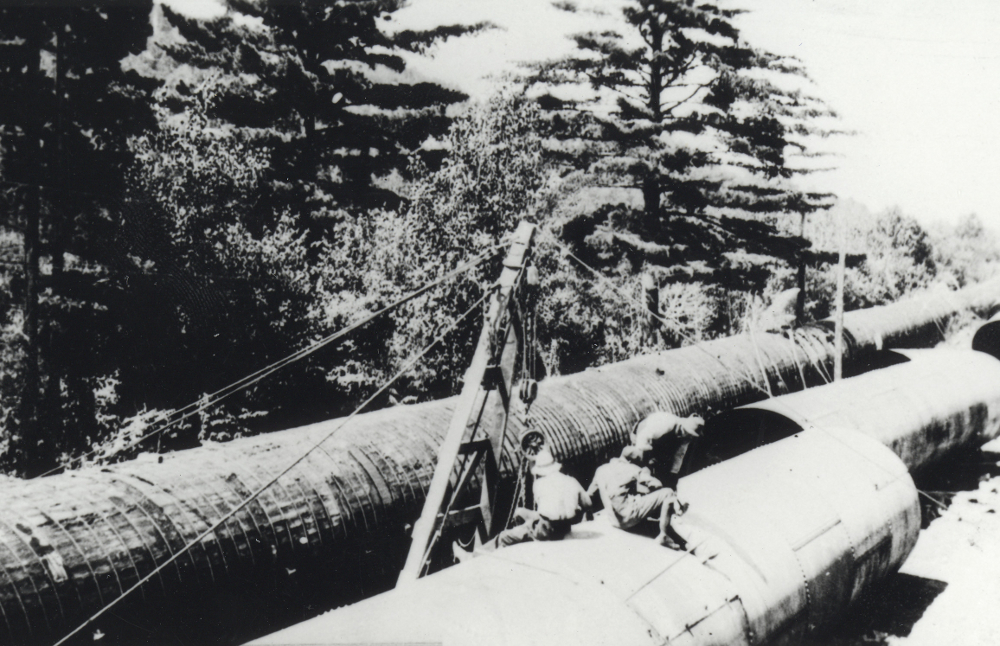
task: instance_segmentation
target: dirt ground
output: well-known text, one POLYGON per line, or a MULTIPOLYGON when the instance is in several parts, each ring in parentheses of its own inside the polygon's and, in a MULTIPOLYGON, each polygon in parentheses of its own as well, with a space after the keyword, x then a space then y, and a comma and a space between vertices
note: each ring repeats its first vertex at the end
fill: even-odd
POLYGON ((982 451, 961 456, 916 481, 922 495, 925 528, 921 532, 917 545, 900 571, 869 599, 859 604, 849 621, 822 643, 829 646, 860 646, 864 644, 882 644, 888 646, 944 646, 955 644, 966 646, 994 646, 1000 644, 1000 462, 1000 441, 993 441, 982 451))
POLYGON ((986 645, 1000 644, 1000 492, 1000 477, 996 470, 1000 443, 992 442, 982 456, 982 478, 975 489, 954 493, 946 510, 922 532, 917 545, 901 570, 902 575, 945 584, 906 636, 890 638, 887 643, 897 646, 938 646, 943 644, 986 645))

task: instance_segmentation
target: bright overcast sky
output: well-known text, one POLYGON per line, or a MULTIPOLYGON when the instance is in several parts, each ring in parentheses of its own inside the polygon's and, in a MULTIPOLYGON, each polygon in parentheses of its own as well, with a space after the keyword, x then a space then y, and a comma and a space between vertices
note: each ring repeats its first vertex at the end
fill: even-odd
POLYGON ((853 197, 877 211, 894 204, 922 220, 953 219, 975 211, 991 228, 1000 228, 1000 2, 989 0, 749 0, 743 5, 755 10, 743 20, 745 36, 778 52, 794 54, 804 61, 820 92, 841 115, 846 126, 861 134, 844 140, 840 171, 822 180, 843 197, 853 197))
MULTIPOLYGON (((751 10, 739 23, 749 41, 777 53, 799 56, 816 82, 816 91, 842 116, 844 128, 860 132, 837 143, 840 169, 814 177, 807 187, 833 191, 844 198, 855 198, 876 212, 894 204, 923 221, 952 220, 975 211, 989 226, 1000 230, 1000 0, 739 0, 738 5, 751 10)), ((513 61, 549 58, 569 51, 565 35, 589 27, 583 20, 555 10, 544 0, 413 0, 392 19, 397 25, 416 28, 447 22, 490 20, 504 28, 465 42, 455 41, 438 48, 435 61, 413 64, 426 76, 458 86, 480 97, 492 86, 481 78, 510 68, 513 61)), ((213 0, 169 0, 170 4, 191 14, 212 13, 213 0)))

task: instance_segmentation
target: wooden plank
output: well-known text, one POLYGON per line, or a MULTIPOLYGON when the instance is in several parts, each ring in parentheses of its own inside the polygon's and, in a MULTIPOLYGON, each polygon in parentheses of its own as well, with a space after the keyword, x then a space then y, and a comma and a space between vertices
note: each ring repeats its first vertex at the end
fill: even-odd
POLYGON ((522 270, 526 251, 530 245, 535 231, 534 225, 522 221, 514 235, 513 242, 504 263, 504 268, 498 281, 498 289, 491 303, 474 356, 465 376, 465 381, 444 441, 439 451, 437 467, 428 491, 423 510, 412 531, 411 543, 406 562, 397 582, 397 586, 405 582, 417 580, 421 575, 431 541, 437 526, 437 519, 447 492, 452 472, 471 418, 477 414, 476 405, 485 406, 489 396, 481 397, 483 378, 492 353, 490 340, 508 307, 514 287, 522 270))

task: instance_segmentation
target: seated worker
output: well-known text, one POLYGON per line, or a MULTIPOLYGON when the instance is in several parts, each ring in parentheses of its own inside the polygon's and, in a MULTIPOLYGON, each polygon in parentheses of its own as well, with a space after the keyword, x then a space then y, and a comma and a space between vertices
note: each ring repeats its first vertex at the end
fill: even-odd
POLYGON ((659 411, 651 414, 638 423, 633 430, 633 445, 642 452, 644 461, 654 476, 667 486, 676 490, 677 481, 689 446, 694 438, 700 437, 699 431, 705 421, 699 416, 681 417, 665 411, 659 411))
MULTIPOLYGON (((572 525, 580 521, 591 506, 591 498, 576 479, 561 472, 561 464, 555 460, 547 448, 542 447, 535 456, 531 470, 534 480, 532 487, 535 509, 518 508, 515 512, 515 520, 520 523, 502 532, 493 540, 483 545, 482 550, 489 551, 529 541, 553 541, 562 539, 569 533, 572 525)), ((452 550, 457 561, 463 561, 471 554, 455 543, 452 550)))
POLYGON ((561 472, 561 464, 555 460, 547 448, 543 448, 536 454, 531 471, 534 478, 532 492, 535 503, 535 510, 520 508, 515 511, 515 518, 523 523, 504 531, 496 538, 496 547, 503 547, 534 540, 542 541, 562 539, 568 534, 572 525, 580 521, 591 506, 591 498, 576 479, 561 472))
POLYGON ((683 549, 682 545, 674 540, 668 533, 672 516, 682 514, 684 509, 680 506, 674 489, 663 486, 642 463, 644 453, 637 446, 628 445, 622 451, 621 457, 615 458, 598 468, 587 494, 599 493, 604 506, 612 515, 612 524, 626 530, 632 529, 647 519, 657 519, 659 532, 656 539, 660 544, 673 549, 683 549))

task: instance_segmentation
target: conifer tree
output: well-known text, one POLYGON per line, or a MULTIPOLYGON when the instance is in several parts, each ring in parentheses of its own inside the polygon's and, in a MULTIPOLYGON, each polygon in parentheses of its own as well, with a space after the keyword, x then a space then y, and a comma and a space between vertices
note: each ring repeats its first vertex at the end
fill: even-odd
MULTIPOLYGON (((317 241, 340 219, 373 208, 396 208, 401 198, 376 180, 406 170, 408 155, 419 150, 428 139, 444 135, 450 122, 443 110, 449 105, 465 99, 465 95, 432 83, 411 81, 402 75, 406 67, 401 53, 418 50, 440 39, 483 27, 444 26, 424 33, 404 32, 389 37, 380 27, 380 21, 399 4, 388 0, 338 0, 304 3, 232 0, 229 14, 209 25, 164 10, 167 21, 181 35, 161 47, 178 64, 192 67, 202 75, 222 72, 226 81, 212 105, 208 116, 219 123, 256 132, 260 143, 269 149, 270 167, 250 216, 263 220, 292 203, 317 241)), ((161 96, 175 114, 190 104, 192 88, 184 81, 168 79, 161 96)), ((440 160, 440 153, 427 155, 431 164, 440 160)))
POLYGON ((132 101, 143 85, 128 84, 120 60, 143 47, 148 36, 151 1, 126 4, 92 5, 28 5, 0 8, 0 90, 4 97, 0 126, 5 148, 2 177, 13 217, 4 224, 21 232, 24 260, 22 278, 25 351, 17 448, 28 472, 44 467, 54 456, 68 420, 81 411, 69 402, 87 396, 84 373, 99 360, 100 339, 89 334, 95 327, 88 322, 105 304, 94 263, 107 263, 109 222, 106 214, 120 201, 128 133, 148 123, 146 111, 132 101), (40 389, 46 393, 45 406, 39 406, 40 389))
MULTIPOLYGON (((416 156, 426 168, 437 168, 443 154, 439 146, 422 146, 448 130, 445 108, 465 96, 437 85, 408 80, 402 54, 481 26, 443 28, 385 36, 380 24, 395 3, 345 0, 305 3, 232 1, 226 15, 208 22, 191 19, 163 7, 156 9, 157 33, 146 52, 129 63, 142 75, 159 83, 153 95, 158 128, 131 141, 138 162, 130 179, 136 203, 146 205, 132 210, 127 228, 138 232, 122 242, 158 270, 142 278, 143 298, 170 327, 162 332, 184 352, 155 356, 136 364, 143 374, 121 389, 142 387, 135 398, 173 407, 239 378, 358 317, 358 302, 345 318, 329 317, 330 285, 357 286, 358 266, 330 264, 351 241, 342 234, 371 212, 399 207, 403 198, 396 192, 416 156), (181 383, 186 389, 163 389, 163 384, 181 383)), ((287 426, 336 414, 357 393, 358 375, 330 373, 335 368, 385 356, 384 337, 372 333, 357 343, 345 343, 269 379, 246 398, 234 397, 232 409, 270 410, 270 417, 257 419, 256 427, 287 426)))
MULTIPOLYGON (((822 130, 817 121, 833 115, 822 103, 794 86, 806 76, 796 61, 764 51, 743 40, 734 21, 740 12, 690 0, 625 0, 607 15, 608 29, 575 36, 576 51, 568 57, 541 66, 532 80, 546 92, 540 99, 551 115, 554 155, 593 186, 619 189, 620 200, 578 215, 563 228, 565 238, 589 261, 611 267, 625 260, 636 270, 645 263, 661 268, 660 275, 759 290, 770 273, 766 265, 778 258, 791 262, 800 256, 804 242, 799 237, 782 235, 774 225, 783 214, 811 212, 822 206, 823 196, 799 192, 789 182, 799 171, 790 155, 809 155, 805 141, 822 130)), ((567 2, 565 10, 579 10, 567 2)))

